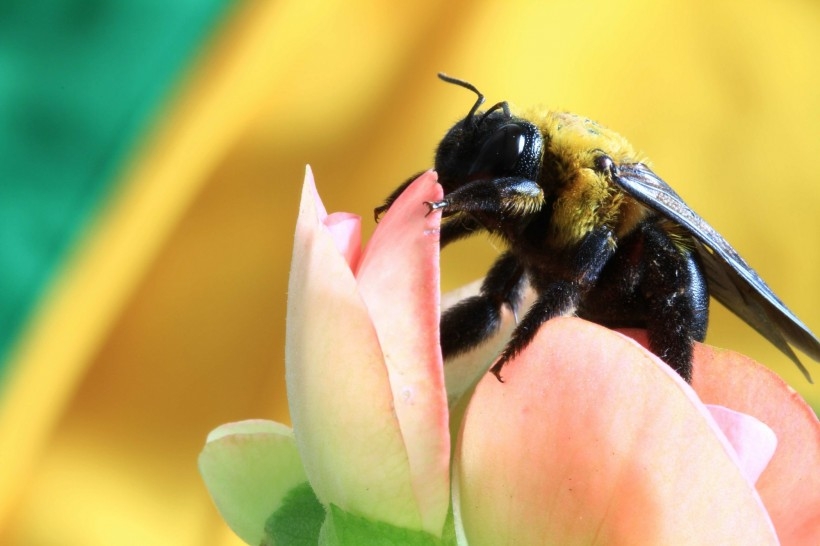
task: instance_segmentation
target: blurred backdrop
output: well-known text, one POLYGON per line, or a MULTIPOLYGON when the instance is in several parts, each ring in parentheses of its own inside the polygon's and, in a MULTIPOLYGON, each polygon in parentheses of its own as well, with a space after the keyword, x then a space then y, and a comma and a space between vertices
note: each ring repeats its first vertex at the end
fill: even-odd
MULTIPOLYGON (((372 210, 401 180, 432 165, 432 151, 447 128, 467 111, 475 97, 435 79, 439 70, 473 82, 494 102, 572 110, 618 130, 651 159, 656 171, 739 250, 815 333, 820 331, 820 173, 816 163, 820 130, 820 5, 811 1, 696 2, 472 2, 280 1, 38 0, 0 4, 0 543, 12 545, 239 545, 218 517, 198 476, 195 459, 209 429, 228 421, 259 416, 288 422, 283 375, 286 288, 292 237, 304 167, 310 163, 328 209, 361 213, 367 234, 372 231, 372 210)), ((820 387, 807 384, 788 360, 743 324, 715 304, 708 342, 743 352, 772 367, 819 409, 820 387)), ((480 277, 499 249, 481 239, 450 247, 443 256, 445 290, 480 277)), ((820 366, 806 362, 819 380, 820 366)))

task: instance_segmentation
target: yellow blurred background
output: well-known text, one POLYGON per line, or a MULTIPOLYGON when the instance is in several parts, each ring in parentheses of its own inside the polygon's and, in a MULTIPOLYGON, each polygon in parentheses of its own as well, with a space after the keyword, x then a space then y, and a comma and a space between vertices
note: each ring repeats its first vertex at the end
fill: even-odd
MULTIPOLYGON (((436 79, 438 70, 471 81, 493 102, 571 110, 616 129, 650 158, 656 171, 723 234, 809 327, 820 333, 820 171, 816 164, 820 134, 820 5, 812 1, 696 2, 416 2, 244 1, 223 20, 160 112, 122 173, 122 183, 72 253, 66 269, 44 299, 14 353, 14 366, 0 409, 0 543, 11 545, 240 545, 219 518, 198 476, 195 460, 209 430, 222 423, 256 416, 287 421, 283 368, 286 290, 293 229, 305 164, 310 163, 327 208, 362 214, 366 233, 373 231, 372 210, 405 177, 431 166, 434 147, 451 124, 466 113, 475 97, 436 79)), ((715 304, 708 342, 748 354, 775 369, 818 409, 820 386, 808 385, 793 365, 757 334, 715 304)), ((481 276, 499 249, 479 238, 446 250, 442 283, 447 290, 481 276)), ((804 362, 819 382, 820 365, 804 362)))

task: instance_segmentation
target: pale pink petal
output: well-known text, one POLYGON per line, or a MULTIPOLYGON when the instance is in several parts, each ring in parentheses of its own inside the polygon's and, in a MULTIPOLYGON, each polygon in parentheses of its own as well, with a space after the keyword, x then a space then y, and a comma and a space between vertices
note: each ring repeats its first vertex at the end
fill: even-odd
POLYGON ((441 533, 449 504, 449 464, 450 450, 447 405, 439 341, 439 234, 440 212, 429 213, 424 201, 436 201, 442 198, 442 188, 437 184, 435 173, 427 171, 407 188, 386 213, 366 248, 357 273, 359 289, 373 320, 388 370, 397 415, 407 450, 413 477, 413 486, 421 513, 424 529, 436 536, 441 533))
POLYGON ((462 522, 471 546, 490 544, 777 544, 773 527, 755 491, 741 473, 713 420, 689 387, 669 367, 625 337, 580 319, 560 318, 546 323, 526 351, 504 369, 504 385, 490 375, 479 383, 466 414, 454 469, 462 522))
POLYGON ((340 212, 331 214, 324 219, 324 224, 333 238, 337 250, 344 256, 351 270, 354 271, 358 267, 358 263, 361 255, 361 217, 353 214, 340 212))
POLYGON ((704 403, 719 404, 752 415, 770 427, 777 437, 777 448, 771 461, 758 480, 757 488, 775 526, 782 544, 798 546, 820 543, 820 424, 816 415, 804 400, 779 377, 770 370, 746 357, 733 352, 698 344, 695 355, 696 361, 693 378, 693 386, 704 403))
POLYGON ((235 533, 249 544, 260 544, 264 536, 264 529, 267 519, 281 507, 284 497, 295 487, 307 481, 295 444, 291 430, 286 426, 270 421, 253 420, 223 425, 211 432, 199 457, 199 468, 204 481, 221 515, 235 533))
POLYGON ((311 183, 310 191, 312 196, 317 220, 326 227, 334 241, 337 249, 344 257, 351 269, 355 271, 361 254, 361 216, 344 212, 338 212, 328 215, 315 186, 312 170, 308 164, 306 168, 305 180, 310 179, 311 183))
POLYGON ((308 477, 320 501, 335 504, 350 512, 403 527, 420 528, 421 518, 415 499, 410 468, 401 432, 393 407, 393 397, 379 342, 367 309, 359 294, 354 276, 323 223, 321 202, 317 200, 314 182, 307 172, 296 230, 289 286, 286 343, 286 378, 289 404, 297 443, 308 477))
POLYGON ((706 406, 734 450, 742 470, 750 483, 755 484, 773 456, 777 445, 777 439, 771 428, 752 416, 722 406, 710 404, 706 406))

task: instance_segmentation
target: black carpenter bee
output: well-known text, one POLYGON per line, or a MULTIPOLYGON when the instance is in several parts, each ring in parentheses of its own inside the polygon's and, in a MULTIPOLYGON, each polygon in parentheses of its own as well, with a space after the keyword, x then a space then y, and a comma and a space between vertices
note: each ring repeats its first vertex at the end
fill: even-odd
MULTIPOLYGON (((475 347, 497 330, 505 304, 517 313, 527 281, 536 293, 536 300, 517 325, 508 344, 490 370, 499 378, 503 365, 531 342, 540 326, 553 317, 572 314, 612 328, 635 327, 647 329, 650 349, 687 380, 691 382, 693 343, 705 339, 710 294, 792 359, 810 382, 810 374, 791 349, 790 344, 820 362, 820 342, 734 250, 725 239, 685 204, 672 188, 652 172, 623 137, 593 121, 571 113, 549 112, 518 117, 504 101, 481 112, 484 96, 470 83, 440 74, 441 79, 474 92, 478 98, 466 116, 451 128, 437 148, 434 165, 445 194, 442 201, 426 203, 430 211, 442 209, 441 246, 482 231, 500 237, 508 247, 487 273, 478 295, 461 301, 441 316, 441 345, 445 359, 475 347)), ((398 187, 375 212, 377 219, 416 176, 398 187)))

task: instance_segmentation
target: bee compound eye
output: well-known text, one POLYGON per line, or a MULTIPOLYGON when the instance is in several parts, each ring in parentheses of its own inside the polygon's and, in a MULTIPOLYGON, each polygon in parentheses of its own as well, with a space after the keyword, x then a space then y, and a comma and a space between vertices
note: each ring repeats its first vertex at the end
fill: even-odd
POLYGON ((471 169, 471 173, 486 173, 496 175, 502 175, 513 171, 526 146, 526 136, 523 128, 517 124, 511 123, 498 128, 487 139, 482 146, 479 156, 471 169))
POLYGON ((526 143, 526 138, 523 129, 515 124, 505 129, 505 148, 503 154, 504 159, 503 163, 510 168, 514 167, 524 150, 526 143))

